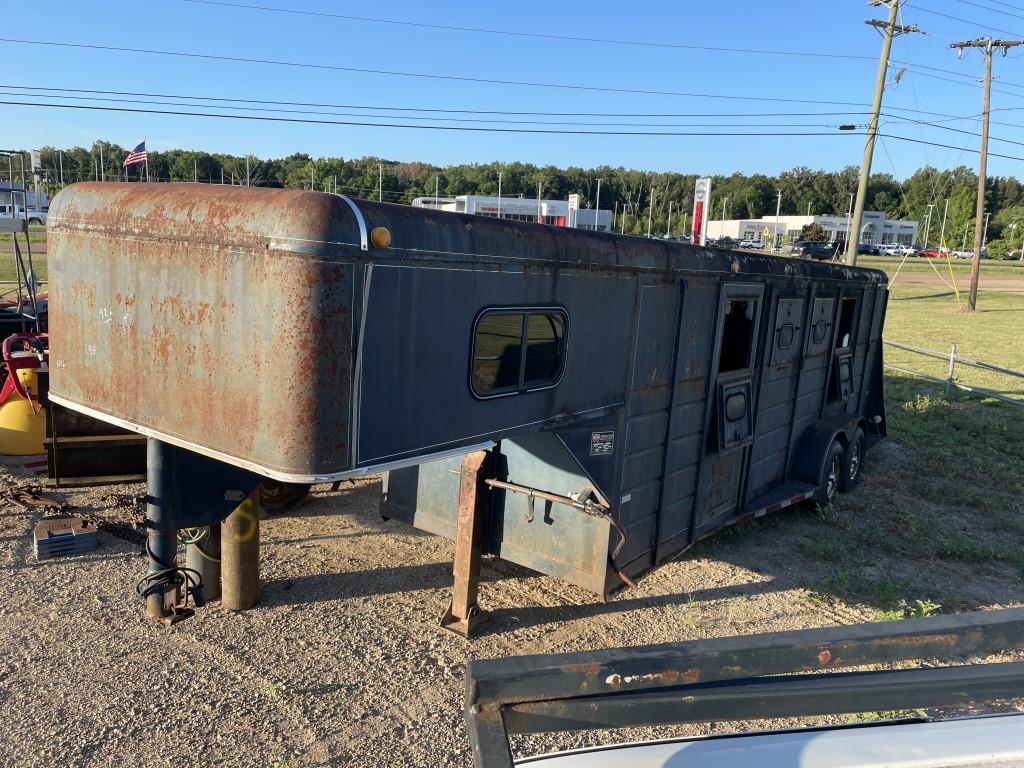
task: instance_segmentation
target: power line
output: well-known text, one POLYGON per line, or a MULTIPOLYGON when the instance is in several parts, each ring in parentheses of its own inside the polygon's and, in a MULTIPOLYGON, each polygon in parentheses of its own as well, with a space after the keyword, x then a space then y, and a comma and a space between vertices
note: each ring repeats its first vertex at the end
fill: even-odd
POLYGON ((743 95, 738 96, 704 93, 621 88, 602 86, 512 80, 389 70, 267 59, 261 59, 213 54, 76 43, 5 38, 0 38, 0 42, 29 45, 152 55, 253 64, 331 71, 340 71, 356 73, 446 81, 471 82, 489 85, 500 85, 596 92, 711 99, 840 106, 866 106, 862 103, 743 95))
POLYGON ((671 131, 634 131, 542 129, 485 127, 469 126, 444 126, 421 124, 405 124, 353 121, 322 120, 318 119, 198 112, 90 105, 29 102, 0 101, 0 105, 145 114, 154 114, 259 121, 309 124, 447 131, 540 134, 571 135, 650 136, 680 137, 685 136, 724 137, 754 137, 843 136, 858 135, 853 132, 693 132, 671 131))
POLYGON ((1014 9, 1024 11, 1024 7, 1001 1, 1002 0, 989 0, 991 3, 1014 9))
MULTIPOLYGON (((954 145, 947 144, 891 134, 886 134, 878 133, 879 137, 892 139, 912 143, 936 147, 980 154, 980 149, 975 149, 968 147, 958 147, 954 145)), ((1000 154, 989 151, 987 154, 992 157, 996 157, 1024 162, 1024 157, 1000 154)))
POLYGON ((963 23, 988 31, 993 31, 1016 36, 1020 35, 1016 32, 998 28, 985 24, 980 24, 972 20, 954 16, 940 12, 927 8, 915 3, 913 9, 963 23))
POLYGON ((752 54, 856 60, 872 60, 871 57, 854 54, 843 54, 801 51, 791 51, 714 46, 574 36, 557 34, 462 26, 369 17, 240 3, 211 0, 181 0, 194 4, 295 15, 438 30, 528 38, 641 47, 705 51, 710 52, 752 54))
MULTIPOLYGON (((933 122, 918 120, 896 116, 886 116, 897 119, 910 123, 917 124, 966 135, 977 136, 975 132, 943 125, 933 122)), ((1024 141, 1020 141, 1009 139, 994 137, 989 137, 993 141, 999 141, 1020 146, 1024 146, 1024 141)))
MULTIPOLYGON (((522 125, 547 125, 605 127, 664 127, 668 128, 691 127, 721 127, 830 128, 839 128, 838 124, 758 122, 724 123, 720 122, 686 123, 600 122, 497 119, 441 117, 432 116, 426 119, 436 122, 499 124, 522 125)), ((78 96, 63 94, 59 97, 68 100, 170 106, 183 106, 196 108, 225 109, 248 112, 263 112, 330 116, 393 119, 415 119, 415 116, 399 116, 376 113, 283 109, 279 107, 245 107, 212 103, 120 98, 103 96, 78 96)), ((0 95, 21 98, 55 98, 52 94, 44 92, 20 91, 5 91, 0 85, 0 95)))
POLYGON ((966 5, 972 6, 994 13, 1002 14, 1013 18, 1024 19, 1024 15, 1017 14, 1007 11, 980 4, 972 1, 973 0, 958 0, 966 5))
MULTIPOLYGON (((88 88, 51 88, 43 86, 11 85, 0 84, 1 89, 31 91, 51 91, 55 93, 95 93, 116 96, 143 96, 153 98, 182 98, 192 100, 255 104, 278 104, 288 106, 322 106, 327 109, 348 110, 377 110, 381 112, 419 112, 467 115, 502 115, 546 117, 603 118, 765 118, 834 117, 846 115, 869 115, 865 112, 683 112, 520 112, 500 110, 463 110, 428 108, 424 106, 383 106, 379 104, 341 104, 312 101, 280 101, 258 98, 242 98, 222 96, 201 96, 178 93, 151 93, 136 91, 117 91, 88 88)), ((913 110, 905 110, 919 114, 953 118, 957 116, 913 110)), ((897 106, 891 106, 891 110, 902 110, 897 106)))
MULTIPOLYGON (((170 99, 180 99, 267 105, 302 106, 344 109, 365 109, 401 112, 423 112, 447 114, 509 115, 516 116, 676 118, 745 117, 780 117, 859 116, 871 113, 862 111, 754 112, 576 112, 481 110, 445 108, 403 107, 377 105, 343 104, 254 99, 205 95, 172 94, 89 89, 61 88, 0 84, 1 89, 29 91, 48 91, 56 93, 97 94, 120 96, 135 96, 170 99)), ((955 119, 965 119, 960 116, 946 113, 925 111, 918 107, 912 108, 889 106, 889 110, 904 111, 922 115, 955 119)))

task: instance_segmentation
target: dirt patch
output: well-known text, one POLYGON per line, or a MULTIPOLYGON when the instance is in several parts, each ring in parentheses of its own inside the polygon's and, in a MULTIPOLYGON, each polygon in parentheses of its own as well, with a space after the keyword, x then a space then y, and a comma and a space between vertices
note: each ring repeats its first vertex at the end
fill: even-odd
MULTIPOLYGON (((872 619, 901 601, 927 598, 951 608, 1017 604, 1021 590, 1021 574, 1009 559, 985 560, 985 547, 1018 545, 1020 509, 1017 487, 979 488, 1008 482, 982 465, 943 463, 933 433, 903 426, 900 437, 871 453, 863 486, 830 510, 795 509, 723 532, 669 563, 606 604, 577 588, 493 559, 485 562, 480 602, 493 615, 489 629, 469 645, 436 628, 450 587, 452 543, 378 517, 379 480, 363 479, 334 492, 321 486, 298 512, 262 522, 262 602, 252 612, 232 613, 212 604, 187 621, 165 630, 146 621, 134 585, 147 566, 140 541, 116 533, 132 530, 140 486, 52 492, 54 498, 123 527, 99 531, 100 548, 87 556, 36 562, 30 533, 41 512, 8 508, 0 513, 0 578, 5 587, 0 609, 0 754, 5 764, 24 766, 210 765, 321 766, 470 765, 462 711, 467 658, 583 650, 852 623, 872 619), (938 545, 956 531, 961 536, 943 557, 938 545)), ((514 743, 526 753, 602 742, 608 733, 541 736, 514 743)), ((753 724, 716 724, 655 731, 641 729, 615 735, 617 739, 750 728, 753 724)), ((5 463, 0 484, 27 481, 18 461, 5 463)), ((890 413, 915 395, 895 388, 890 413)), ((1016 454, 1005 457, 1008 473, 1020 466, 1016 454)), ((921 407, 906 419, 931 418, 921 407)), ((1015 425, 1003 438, 1017 440, 1015 425)))

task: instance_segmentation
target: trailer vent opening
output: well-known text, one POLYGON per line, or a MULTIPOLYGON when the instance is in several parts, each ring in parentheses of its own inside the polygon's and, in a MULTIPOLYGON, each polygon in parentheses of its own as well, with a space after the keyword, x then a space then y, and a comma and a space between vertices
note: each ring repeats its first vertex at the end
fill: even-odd
POLYGON ((846 349, 851 347, 856 305, 856 299, 852 298, 845 298, 841 301, 840 308, 840 314, 838 332, 836 347, 840 349, 846 349))
POLYGON ((726 304, 719 367, 719 374, 749 368, 751 364, 750 359, 753 345, 754 325, 756 310, 756 301, 752 299, 730 299, 726 304))
POLYGON ((561 376, 564 366, 567 317, 564 311, 557 309, 531 310, 519 309, 486 310, 478 317, 474 339, 471 389, 477 397, 491 397, 537 390, 555 386, 561 376))

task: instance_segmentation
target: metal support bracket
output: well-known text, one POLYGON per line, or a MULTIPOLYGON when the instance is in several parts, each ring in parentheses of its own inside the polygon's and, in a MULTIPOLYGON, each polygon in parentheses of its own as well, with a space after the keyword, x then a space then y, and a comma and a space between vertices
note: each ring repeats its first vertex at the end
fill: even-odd
POLYGON ((476 451, 465 456, 461 465, 460 484, 453 570, 453 586, 451 600, 440 621, 440 626, 466 639, 470 639, 472 633, 487 617, 477 604, 481 559, 486 527, 489 521, 490 501, 490 489, 486 482, 491 454, 487 451, 476 451))

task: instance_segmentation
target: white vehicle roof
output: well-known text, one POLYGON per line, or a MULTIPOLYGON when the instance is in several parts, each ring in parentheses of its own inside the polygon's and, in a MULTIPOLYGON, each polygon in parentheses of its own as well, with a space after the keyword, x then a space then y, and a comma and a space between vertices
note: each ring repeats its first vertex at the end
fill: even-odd
POLYGON ((520 760, 515 765, 533 768, 755 768, 1004 768, 1024 766, 1024 713, 928 722, 867 724, 854 726, 641 743, 572 751, 520 760))

